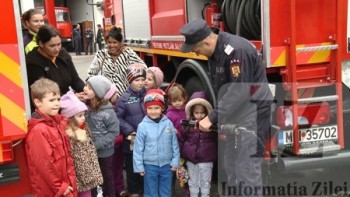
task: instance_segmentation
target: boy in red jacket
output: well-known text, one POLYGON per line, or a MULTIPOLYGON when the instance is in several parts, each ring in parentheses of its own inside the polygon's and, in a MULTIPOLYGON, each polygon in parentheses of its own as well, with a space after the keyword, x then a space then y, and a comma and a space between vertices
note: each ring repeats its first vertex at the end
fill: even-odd
POLYGON ((31 84, 31 92, 32 100, 36 107, 36 109, 28 123, 28 135, 26 141, 26 148, 31 184, 34 196, 53 196, 58 197, 63 196, 70 197, 77 196, 76 176, 75 174, 73 160, 70 154, 70 145, 69 140, 65 133, 65 126, 67 122, 67 119, 58 114, 60 107, 60 91, 58 85, 49 79, 42 78, 31 84))

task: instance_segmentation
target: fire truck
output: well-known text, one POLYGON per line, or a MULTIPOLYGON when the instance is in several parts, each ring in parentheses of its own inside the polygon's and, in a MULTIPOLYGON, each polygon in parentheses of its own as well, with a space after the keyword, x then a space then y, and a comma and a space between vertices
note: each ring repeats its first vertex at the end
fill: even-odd
POLYGON ((251 42, 263 55, 268 79, 275 98, 275 107, 273 111, 272 124, 269 141, 266 145, 266 160, 273 161, 281 170, 286 172, 302 169, 342 165, 348 165, 350 156, 349 121, 349 74, 349 59, 347 34, 348 2, 341 0, 291 0, 287 1, 273 0, 260 1, 256 0, 237 1, 207 0, 174 0, 170 1, 158 0, 104 0, 105 14, 104 27, 109 29, 112 25, 122 27, 124 32, 125 44, 138 52, 148 65, 159 66, 165 74, 167 80, 183 84, 190 96, 193 91, 205 90, 215 104, 216 99, 208 77, 207 57, 197 56, 193 53, 182 53, 178 51, 184 39, 178 31, 184 24, 195 19, 202 18, 214 29, 218 29, 242 36, 251 42))
MULTIPOLYGON (((349 114, 350 96, 348 86, 350 69, 347 39, 347 18, 348 2, 344 0, 295 0, 283 1, 277 0, 255 1, 172 0, 171 2, 162 0, 105 0, 105 27, 114 25, 123 27, 126 44, 138 52, 148 65, 159 66, 164 72, 167 80, 183 84, 189 94, 198 90, 205 90, 214 104, 216 100, 208 77, 207 58, 190 53, 185 54, 178 51, 184 39, 179 33, 179 29, 187 22, 201 17, 205 18, 209 25, 249 39, 263 54, 268 78, 275 90, 276 107, 273 113, 273 121, 265 159, 274 162, 283 171, 293 171, 301 169, 310 169, 331 166, 348 166, 350 160, 349 145, 349 114), (242 2, 236 4, 231 2, 242 2)), ((1 18, 7 20, 0 20, 1 28, 6 29, 0 36, 0 196, 23 196, 31 193, 25 157, 24 146, 30 109, 21 28, 19 8, 17 0, 7 0, 2 2, 1 18)))
POLYGON ((0 196, 23 196, 31 193, 30 185, 24 150, 25 150, 24 144, 27 131, 27 121, 30 115, 29 97, 25 62, 20 18, 19 7, 17 0, 2 1, 2 9, 0 13, 0 25, 7 31, 3 31, 0 36, 0 84, 1 82, 0 91, 0 196))
MULTIPOLYGON (((70 11, 68 7, 64 6, 63 2, 58 4, 56 1, 52 0, 33 0, 34 4, 34 8, 40 10, 44 16, 44 20, 46 24, 49 24, 56 28, 59 32, 61 37, 62 43, 62 44, 67 50, 71 48, 72 46, 72 24, 70 16, 70 11)), ((18 0, 20 4, 22 0, 18 0)), ((22 12, 26 11, 27 10, 22 10, 22 12)))

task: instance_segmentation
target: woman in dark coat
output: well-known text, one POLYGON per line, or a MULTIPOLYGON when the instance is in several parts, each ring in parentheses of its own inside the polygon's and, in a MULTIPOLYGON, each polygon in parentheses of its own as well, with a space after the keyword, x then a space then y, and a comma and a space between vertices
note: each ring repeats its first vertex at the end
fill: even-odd
POLYGON ((82 92, 85 84, 83 80, 81 80, 76 70, 71 57, 67 51, 62 47, 61 43, 61 39, 57 30, 50 26, 44 24, 39 30, 37 34, 36 39, 38 46, 28 53, 26 57, 27 72, 28 80, 28 85, 29 87, 37 80, 42 77, 44 77, 54 81, 59 84, 60 91, 62 95, 68 92, 71 87, 76 93, 78 97, 82 98, 82 92))

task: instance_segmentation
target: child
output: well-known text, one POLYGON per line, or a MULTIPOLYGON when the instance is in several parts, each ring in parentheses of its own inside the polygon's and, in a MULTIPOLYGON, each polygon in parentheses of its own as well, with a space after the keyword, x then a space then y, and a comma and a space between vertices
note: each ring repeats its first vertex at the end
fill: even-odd
POLYGON ((164 75, 160 68, 154 66, 152 67, 147 68, 146 72, 145 89, 148 90, 154 88, 160 88, 161 84, 163 83, 164 75))
MULTIPOLYGON (((97 153, 99 163, 103 178, 103 184, 102 188, 104 196, 117 196, 114 188, 114 181, 112 168, 113 167, 114 142, 119 133, 119 121, 113 109, 112 104, 108 101, 116 91, 115 85, 110 82, 106 77, 99 75, 88 78, 85 88, 84 89, 84 98, 87 102, 89 108, 87 112, 86 117, 87 122, 91 129, 93 140, 97 153)), ((97 196, 97 190, 96 188, 92 190, 92 196, 97 196)))
POLYGON ((70 154, 70 145, 69 140, 65 133, 64 129, 67 122, 66 118, 63 116, 58 114, 60 107, 60 90, 58 84, 48 79, 40 78, 31 85, 31 97, 36 108, 36 109, 28 123, 28 135, 26 141, 26 149, 29 173, 34 196, 66 196, 70 197, 77 196, 76 176, 75 174, 73 160, 70 154))
POLYGON ((179 162, 179 149, 175 129, 171 121, 165 116, 162 113, 165 106, 164 99, 164 92, 159 89, 152 89, 147 92, 144 100, 145 104, 144 105, 147 115, 139 125, 137 131, 133 158, 134 164, 133 163, 134 172, 140 173, 141 176, 144 176, 144 181, 145 197, 157 196, 166 197, 170 197, 171 195, 172 171, 174 171, 178 168, 179 162))
POLYGON ((179 132, 183 129, 180 123, 181 120, 186 119, 185 107, 187 99, 187 94, 184 88, 179 84, 175 83, 169 88, 168 93, 168 102, 170 105, 169 109, 167 111, 166 115, 173 123, 178 133, 179 132))
MULTIPOLYGON (((174 125, 177 134, 179 146, 181 151, 182 144, 180 136, 181 131, 183 128, 180 123, 181 120, 186 119, 185 107, 187 99, 187 94, 185 90, 182 85, 175 83, 168 89, 168 103, 170 106, 168 110, 167 111, 166 115, 171 121, 174 125)), ((184 184, 185 188, 186 196, 187 197, 189 196, 189 192, 188 183, 184 184)), ((174 176, 173 183, 173 188, 175 188, 175 183, 176 179, 174 176)), ((180 186, 183 186, 182 182, 180 182, 180 186)))
POLYGON ((66 133, 70 139, 72 149, 71 153, 74 159, 74 163, 76 174, 76 180, 78 188, 78 197, 91 197, 91 189, 95 188, 103 183, 103 180, 98 162, 96 150, 91 137, 91 133, 87 129, 85 125, 85 112, 87 109, 86 105, 79 100, 71 90, 61 97, 61 114, 68 118, 68 123, 66 126, 66 133))
MULTIPOLYGON (((189 177, 189 185, 191 197, 198 196, 200 191, 202 197, 207 197, 210 193, 213 164, 217 157, 217 147, 216 143, 217 139, 217 132, 204 132, 196 128, 187 128, 181 132, 181 136, 183 143, 181 151, 181 156, 188 161, 186 163, 188 169, 189 177)), ((186 110, 187 120, 194 120, 198 121, 201 120, 209 114, 213 109, 209 102, 207 100, 206 94, 203 92, 194 92, 189 101, 186 105, 185 112, 186 110)))
POLYGON ((116 113, 120 122, 120 130, 123 134, 124 137, 123 142, 123 150, 125 157, 125 166, 127 178, 127 184, 128 188, 129 196, 142 196, 143 192, 143 178, 137 173, 133 173, 133 150, 134 142, 138 125, 141 122, 145 115, 145 112, 143 104, 144 102, 144 97, 146 93, 144 86, 145 79, 146 75, 146 71, 143 64, 136 63, 129 66, 127 70, 127 77, 129 84, 130 84, 125 93, 123 93, 117 102, 116 113))

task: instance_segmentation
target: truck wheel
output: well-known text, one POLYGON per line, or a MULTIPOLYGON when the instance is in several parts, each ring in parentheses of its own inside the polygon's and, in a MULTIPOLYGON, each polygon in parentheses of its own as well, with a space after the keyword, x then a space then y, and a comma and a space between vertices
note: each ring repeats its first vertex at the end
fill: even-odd
POLYGON ((203 91, 205 90, 204 86, 200 80, 198 76, 193 76, 191 77, 185 82, 184 87, 185 88, 187 93, 189 97, 191 96, 193 92, 199 91, 203 91))

